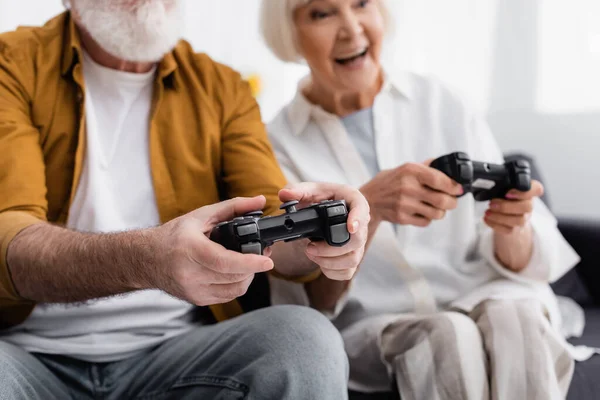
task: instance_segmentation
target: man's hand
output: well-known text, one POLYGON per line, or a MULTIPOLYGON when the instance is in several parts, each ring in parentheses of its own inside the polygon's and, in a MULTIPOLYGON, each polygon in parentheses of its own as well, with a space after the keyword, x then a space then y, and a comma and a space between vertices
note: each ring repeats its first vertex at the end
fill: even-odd
POLYGON ((377 221, 386 221, 403 225, 412 225, 420 227, 427 227, 434 220, 442 220, 448 211, 457 208, 457 197, 463 193, 462 186, 443 173, 428 166, 428 161, 422 164, 414 163, 408 163, 394 169, 382 171, 374 178, 362 187, 361 191, 367 199, 371 207, 373 219, 377 221))
POLYGON ((325 200, 345 200, 349 209, 348 222, 348 230, 351 235, 351 241, 343 247, 332 247, 324 242, 314 242, 307 245, 305 252, 307 258, 320 267, 324 275, 332 280, 345 281, 352 279, 363 257, 366 243, 370 218, 369 204, 359 190, 345 185, 326 183, 301 183, 280 191, 279 196, 282 202, 296 200, 300 202, 300 208, 325 200))
POLYGON ((268 271, 273 268, 273 261, 266 256, 239 253, 228 250, 208 238, 213 227, 219 223, 248 212, 263 209, 266 201, 263 196, 252 198, 237 198, 214 205, 204 207, 174 220, 154 230, 158 247, 155 252, 162 258, 155 275, 149 277, 148 287, 159 287, 172 295, 200 306, 225 303, 245 294, 256 273, 268 271))
POLYGON ((544 187, 540 182, 533 180, 531 188, 528 192, 520 192, 516 190, 512 190, 506 195, 506 199, 495 199, 490 202, 489 208, 484 218, 485 223, 493 229, 499 234, 508 235, 527 227, 530 216, 533 210, 533 202, 535 198, 543 195, 544 191, 544 187))

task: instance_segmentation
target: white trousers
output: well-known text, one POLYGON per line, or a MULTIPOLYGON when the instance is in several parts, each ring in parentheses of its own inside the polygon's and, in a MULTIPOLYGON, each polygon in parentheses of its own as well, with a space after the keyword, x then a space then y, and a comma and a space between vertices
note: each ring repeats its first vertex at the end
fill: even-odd
POLYGON ((457 312, 444 312, 423 316, 409 315, 400 317, 383 330, 381 338, 382 356, 393 375, 403 400, 554 400, 565 399, 574 370, 574 362, 543 314, 539 302, 532 300, 489 300, 482 303, 467 315, 457 312))

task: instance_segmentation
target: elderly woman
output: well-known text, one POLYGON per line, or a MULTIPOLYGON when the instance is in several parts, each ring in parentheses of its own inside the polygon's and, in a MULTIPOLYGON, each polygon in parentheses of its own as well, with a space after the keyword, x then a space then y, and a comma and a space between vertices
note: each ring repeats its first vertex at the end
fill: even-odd
POLYGON ((486 123, 452 92, 436 80, 381 67, 382 42, 392 26, 389 12, 383 0, 263 0, 261 15, 263 36, 275 55, 286 62, 307 62, 311 74, 300 83, 296 96, 268 126, 279 161, 290 181, 335 181, 360 187, 371 206, 371 246, 354 280, 341 285, 323 276, 301 285, 272 280, 273 301, 307 304, 328 314, 342 333, 351 365, 350 389, 365 392, 386 391, 395 381, 403 399, 564 399, 573 373, 573 360, 559 331, 561 316, 548 282, 555 281, 579 261, 576 254, 559 233, 556 221, 538 197, 544 192, 541 183, 534 181, 529 192, 510 191, 505 199, 477 203, 472 196, 460 197, 462 187, 424 161, 455 151, 465 151, 475 160, 502 163, 504 158, 486 123), (329 299, 321 304, 309 304, 307 294, 312 290, 328 291, 329 299))

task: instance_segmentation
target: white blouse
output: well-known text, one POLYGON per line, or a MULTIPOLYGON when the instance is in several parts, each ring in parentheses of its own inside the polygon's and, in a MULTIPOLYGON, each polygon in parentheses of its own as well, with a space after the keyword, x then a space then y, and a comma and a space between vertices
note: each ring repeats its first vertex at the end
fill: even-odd
MULTIPOLYGON (((400 313, 427 313, 455 308, 469 312, 484 299, 538 298, 558 332, 561 327, 561 317, 556 299, 548 283, 557 280, 578 263, 579 257, 558 231, 556 220, 540 199, 536 200, 531 222, 534 232, 534 252, 529 265, 521 273, 513 273, 502 266, 494 256, 493 231, 482 222, 488 202, 475 202, 471 194, 459 199, 459 208, 448 213, 444 220, 433 222, 429 227, 395 226, 386 222, 381 225, 347 294, 330 316, 334 324, 341 330, 346 342, 355 340, 358 346, 365 341, 363 335, 377 331, 369 319, 383 325, 400 313)), ((386 81, 373 106, 376 157, 381 170, 392 169, 408 162, 420 162, 456 151, 466 152, 473 160, 503 163, 503 155, 486 122, 457 96, 436 80, 402 72, 386 76, 386 81)), ((270 137, 280 164, 290 182, 309 181, 329 181, 359 187, 373 179, 339 118, 308 102, 302 94, 303 81, 293 102, 286 106, 268 126, 270 137)), ((273 279, 272 284, 272 302, 310 304, 302 286, 273 279)), ((351 382, 351 389, 366 390, 359 382, 351 382)))

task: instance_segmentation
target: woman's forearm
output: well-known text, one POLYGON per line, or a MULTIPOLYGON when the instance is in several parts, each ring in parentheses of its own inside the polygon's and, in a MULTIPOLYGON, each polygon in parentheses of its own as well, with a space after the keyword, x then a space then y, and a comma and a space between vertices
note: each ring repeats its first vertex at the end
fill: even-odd
POLYGON ((508 269, 514 272, 521 272, 530 262, 533 252, 533 230, 530 224, 509 234, 502 234, 495 231, 494 240, 494 245, 495 253, 497 260, 508 269))

